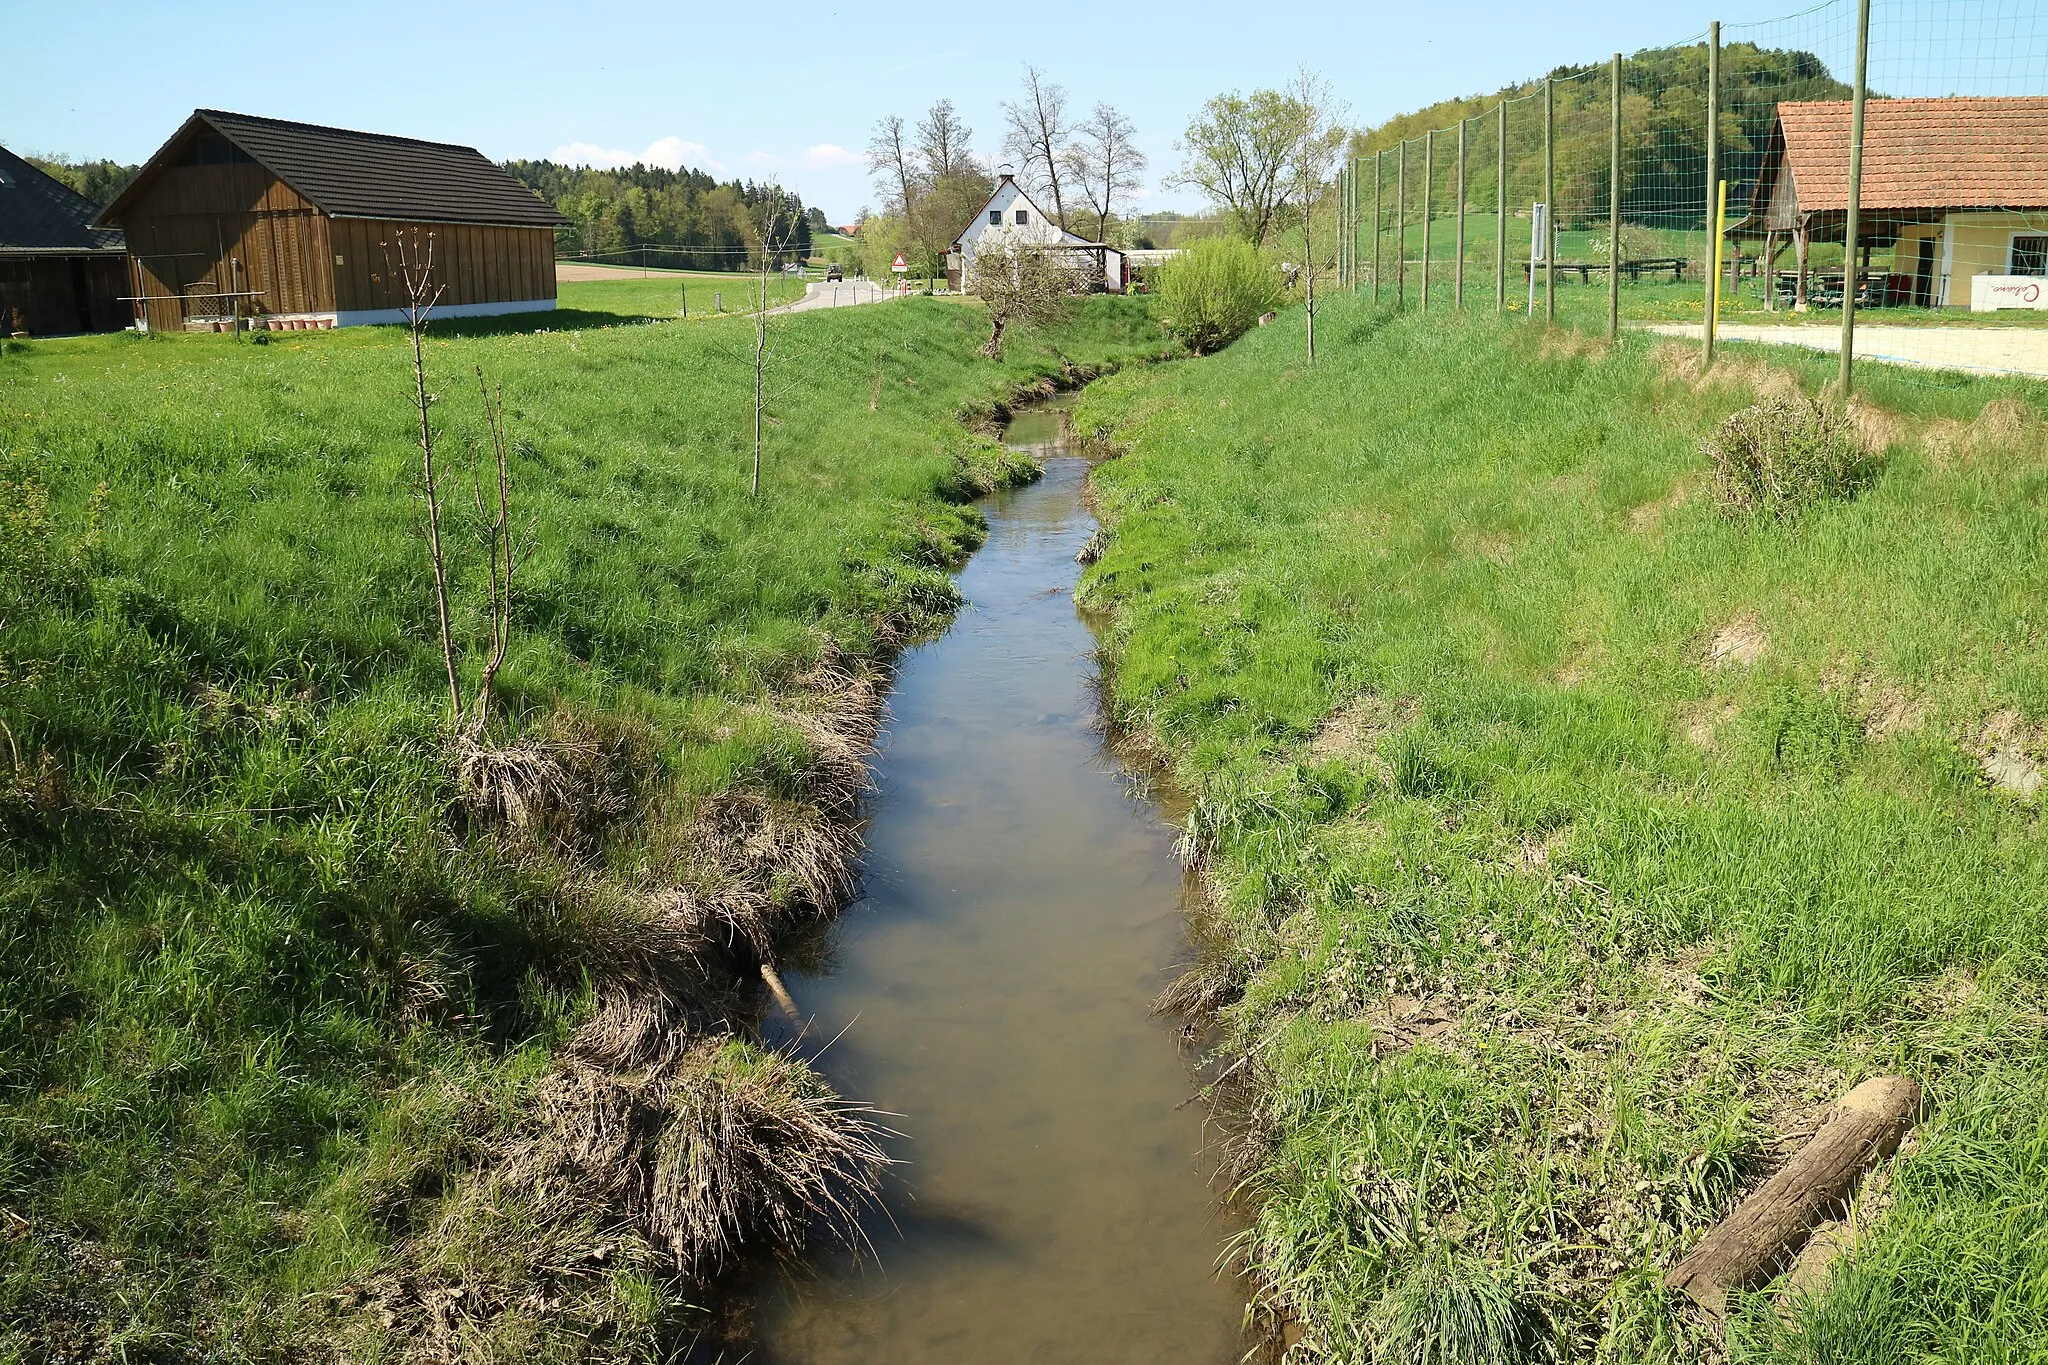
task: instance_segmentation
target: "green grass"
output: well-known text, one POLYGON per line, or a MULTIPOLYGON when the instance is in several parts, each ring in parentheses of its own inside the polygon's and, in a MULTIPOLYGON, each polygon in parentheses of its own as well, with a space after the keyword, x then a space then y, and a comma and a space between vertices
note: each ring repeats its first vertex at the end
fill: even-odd
MULTIPOLYGON (((454 1198, 521 1118, 564 1037, 589 1012, 596 927, 617 897, 689 882, 691 813, 732 792, 802 815, 815 739, 783 706, 830 641, 860 660, 948 614, 957 598, 947 570, 982 534, 971 491, 1017 473, 1013 457, 959 424, 1023 384, 1156 352, 1164 344, 1140 303, 1097 299, 1053 336, 1022 335, 1001 364, 975 356, 987 325, 972 308, 926 301, 792 318, 782 331, 761 497, 748 497, 751 377, 738 326, 446 331, 428 342, 444 450, 457 476, 481 432, 475 365, 506 393, 519 520, 533 526, 496 739, 551 735, 583 746, 607 815, 582 844, 536 846, 463 819, 444 750, 444 697, 412 486, 417 459, 403 334, 391 328, 283 335, 263 346, 221 337, 114 337, 8 346, 0 375, 0 1032, 0 1359, 250 1360, 325 1354, 330 1340, 387 1352, 366 1285, 441 1264, 449 1276, 530 1250, 508 1234, 464 1238, 454 1198)), ((631 1356, 673 1336, 683 1291, 653 1261, 566 1273, 523 1330, 489 1348, 538 1359, 631 1356)), ((463 482, 451 514, 458 633, 478 640, 482 574, 463 482)))
MULTIPOLYGON (((649 271, 644 278, 639 276, 600 280, 568 280, 558 283, 558 308, 580 315, 608 315, 625 320, 666 320, 679 318, 686 294, 690 319, 715 317, 720 295, 726 313, 744 312, 760 287, 758 275, 705 272, 649 271)), ((770 277, 770 306, 793 301, 805 293, 805 283, 778 271, 770 277)))
POLYGON ((2039 608, 2048 587, 2048 405, 2037 385, 1979 380, 1936 389, 1878 365, 1859 372, 1861 421, 1889 456, 1874 484, 1781 521, 1720 513, 1700 443, 1730 411, 1792 378, 1817 393, 1833 362, 1730 346, 1711 385, 1685 376, 1689 347, 1633 335, 1616 347, 1486 317, 1397 317, 1345 300, 1321 314, 1318 367, 1305 366, 1298 309, 1215 357, 1107 379, 1084 395, 1074 420, 1123 452, 1094 476, 1110 539, 1080 596, 1108 613, 1113 717, 1151 740, 1191 799, 1187 842, 1206 858, 1221 948, 1202 976, 1225 994, 1223 1059, 1253 1057, 1247 1188, 1259 1210, 1239 1249, 1322 1359, 1684 1361, 1715 1349, 1702 1321, 1660 1289, 1661 1274, 1857 1079, 1902 1071, 1926 1084, 1932 1116, 1862 1202, 1863 1238, 1828 1290, 1780 1321, 1766 1292, 1738 1301, 1727 1348, 1735 1361, 2032 1360, 2048 1337, 2048 1018, 2048 870, 2037 803, 1993 787, 1980 760, 1999 749, 2023 770, 2048 762, 2048 661, 2039 608))

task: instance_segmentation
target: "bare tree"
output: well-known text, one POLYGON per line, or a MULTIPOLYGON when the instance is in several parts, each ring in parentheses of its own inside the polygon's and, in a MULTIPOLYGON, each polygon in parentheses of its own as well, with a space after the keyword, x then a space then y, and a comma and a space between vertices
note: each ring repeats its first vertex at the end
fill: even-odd
POLYGON ((876 177, 886 199, 893 192, 901 211, 908 213, 915 199, 914 151, 907 140, 905 120, 893 113, 877 121, 867 148, 868 168, 876 177))
POLYGON ((416 228, 396 234, 397 268, 392 268, 387 244, 379 243, 386 251, 386 279, 394 279, 401 290, 413 366, 413 399, 418 422, 418 441, 422 448, 422 472, 419 492, 425 507, 424 531, 434 583, 439 640, 449 695, 449 723, 459 725, 464 709, 452 631, 447 563, 442 533, 442 495, 435 445, 437 434, 430 415, 435 398, 428 390, 423 341, 432 310, 444 289, 432 279, 433 233, 416 228))
POLYGON ((1260 90, 1247 97, 1232 92, 1209 99, 1177 144, 1183 155, 1182 167, 1167 183, 1199 189, 1232 218, 1239 233, 1254 245, 1262 245, 1278 223, 1290 187, 1286 173, 1300 143, 1301 114, 1293 99, 1280 91, 1260 90))
POLYGON ((976 254, 972 276, 967 283, 970 291, 982 299, 990 316, 991 336, 981 349, 985 356, 999 359, 1009 326, 1015 325, 1042 326, 1058 320, 1082 281, 1051 253, 1025 245, 1014 247, 993 244, 986 238, 976 254))
POLYGON ((386 244, 386 275, 401 289, 414 379, 412 396, 422 450, 419 492, 425 511, 423 530, 434 584, 439 641, 449 696, 449 723, 463 741, 473 745, 482 737, 494 704, 495 683, 509 652, 516 570, 531 546, 531 526, 523 539, 515 532, 512 510, 512 483, 502 387, 493 390, 480 366, 476 368, 488 443, 493 463, 491 490, 486 490, 480 453, 472 457, 469 471, 479 537, 486 549, 488 566, 487 657, 473 697, 465 704, 452 625, 450 579, 443 524, 445 501, 432 408, 438 400, 430 391, 423 343, 432 310, 444 289, 433 280, 433 233, 414 228, 396 234, 397 269, 390 264, 391 244, 386 244))
POLYGON ((1108 225, 1114 216, 1116 203, 1135 195, 1141 189, 1148 158, 1134 145, 1135 128, 1128 118, 1108 103, 1098 103, 1087 119, 1079 125, 1066 157, 1071 178, 1079 185, 1097 219, 1097 240, 1107 240, 1108 225))
POLYGON ((965 171, 972 161, 969 145, 973 132, 960 118, 951 100, 941 99, 935 103, 917 126, 918 152, 926 176, 933 181, 965 171))
POLYGON ((1313 248, 1313 215, 1349 134, 1337 122, 1343 111, 1327 81, 1304 66, 1299 69, 1286 94, 1298 126, 1290 158, 1291 198, 1300 206, 1304 239, 1304 263, 1307 361, 1315 363, 1314 329, 1316 308, 1313 248))
POLYGON ((1067 220, 1060 175, 1068 157, 1072 131, 1065 114, 1066 94, 1064 88, 1047 80, 1037 66, 1026 64, 1023 95, 1018 102, 1006 102, 1003 107, 1008 124, 1004 145, 1005 154, 1015 159, 1020 174, 1031 188, 1049 187, 1055 218, 1063 227, 1067 220))

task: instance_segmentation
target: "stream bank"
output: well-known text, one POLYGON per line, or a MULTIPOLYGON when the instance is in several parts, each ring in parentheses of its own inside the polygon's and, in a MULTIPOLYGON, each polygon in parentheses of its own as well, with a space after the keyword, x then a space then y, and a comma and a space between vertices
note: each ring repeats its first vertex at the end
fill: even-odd
POLYGON ((1197 1084, 1150 1003, 1187 947, 1173 835, 1135 779, 1105 747, 1093 720, 1093 636, 1071 601, 1076 555, 1096 528, 1084 502, 1089 465, 1066 452, 1058 404, 1015 413, 1004 439, 1044 463, 1044 479, 985 500, 991 534, 958 577, 969 604, 948 632, 900 660, 862 862, 865 899, 841 916, 819 969, 787 974, 806 1032, 772 1021, 768 1033, 809 1052, 836 1088, 902 1117, 883 1208, 864 1224, 872 1253, 826 1259, 802 1279, 772 1278, 758 1288, 762 1358, 777 1362, 1017 1362, 1071 1359, 1229 1363, 1240 1357, 1244 1288, 1215 1267, 1232 1229, 1206 1176, 1203 1107, 1187 1103, 1197 1084))

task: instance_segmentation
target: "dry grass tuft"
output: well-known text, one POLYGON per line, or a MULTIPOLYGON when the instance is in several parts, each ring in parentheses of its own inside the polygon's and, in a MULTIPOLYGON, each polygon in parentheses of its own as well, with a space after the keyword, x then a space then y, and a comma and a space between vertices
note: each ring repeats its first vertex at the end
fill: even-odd
POLYGON ((1987 720, 1975 746, 1981 770, 1990 784, 2025 801, 2032 801, 2048 782, 2038 757, 2048 750, 2048 738, 2039 727, 2029 723, 2017 711, 2005 710, 1987 720))

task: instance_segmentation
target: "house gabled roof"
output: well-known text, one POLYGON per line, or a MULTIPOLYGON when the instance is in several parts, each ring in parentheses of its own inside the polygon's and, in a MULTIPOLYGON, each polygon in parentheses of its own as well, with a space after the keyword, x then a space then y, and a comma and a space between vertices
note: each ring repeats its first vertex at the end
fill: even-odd
MULTIPOLYGON (((1001 194, 1005 185, 1013 187, 1019 197, 1037 214, 1040 221, 1051 223, 1055 220, 1041 208, 1021 184, 1017 184, 1013 174, 1005 172, 1000 175, 995 188, 967 226, 970 229, 981 223, 989 207, 1001 194)), ((1108 244, 1083 238, 1061 226, 1059 242, 1048 245, 1100 248, 1108 244)), ((964 229, 953 241, 956 248, 965 237, 968 229, 964 229)))
POLYGON ((91 200, 22 159, 0 147, 0 255, 46 254, 117 253, 123 249, 123 237, 118 231, 92 227, 98 208, 91 200))
POLYGON ((197 126, 216 131, 329 216, 514 226, 552 227, 568 221, 550 205, 474 148, 201 108, 157 153, 131 186, 102 213, 101 221, 115 221, 138 190, 165 166, 197 126))
MULTIPOLYGON (((1913 210, 2048 207, 2048 97, 1949 97, 1916 99, 1870 99, 1866 106, 1860 203, 1864 210, 1913 210)), ((1852 112, 1851 101, 1781 102, 1756 202, 1768 204, 1781 172, 1790 170, 1799 213, 1844 212, 1848 205, 1848 167, 1852 112)))

